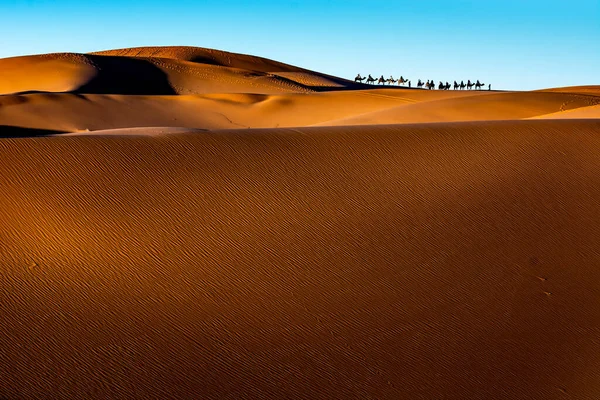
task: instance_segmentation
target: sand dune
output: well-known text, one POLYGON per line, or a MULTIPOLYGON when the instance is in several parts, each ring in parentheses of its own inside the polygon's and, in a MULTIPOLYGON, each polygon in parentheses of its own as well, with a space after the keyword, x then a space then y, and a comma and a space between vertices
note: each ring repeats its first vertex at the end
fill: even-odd
POLYGON ((542 92, 553 92, 568 93, 588 95, 596 96, 600 96, 600 85, 589 85, 587 86, 576 86, 566 87, 552 88, 540 90, 538 91, 542 92))
POLYGON ((51 54, 44 56, 29 56, 0 60, 0 68, 9 70, 6 78, 0 85, 0 92, 5 94, 36 91, 49 92, 67 92, 91 94, 149 94, 158 95, 227 92, 270 93, 309 92, 313 90, 287 78, 265 73, 168 59, 152 58, 136 58, 75 54, 51 54))
POLYGON ((266 95, 254 94, 216 94, 188 96, 82 95, 76 94, 38 94, 0 96, 0 124, 42 129, 59 130, 68 132, 148 126, 168 126, 210 129, 292 127, 312 125, 354 116, 359 113, 383 110, 403 104, 410 104, 423 101, 428 98, 452 98, 469 95, 464 92, 440 92, 428 95, 422 91, 382 89, 365 91, 340 91, 305 94, 266 95))
POLYGON ((476 95, 416 103, 359 115, 335 121, 328 121, 323 125, 357 125, 444 122, 500 120, 512 120, 529 118, 552 113, 600 104, 600 96, 584 96, 568 93, 523 92, 519 93, 489 93, 481 92, 476 95))
POLYGON ((311 92, 315 90, 354 88, 367 86, 346 80, 261 58, 197 48, 144 48, 111 51, 89 54, 63 53, 0 59, 0 68, 3 72, 3 78, 0 82, 0 94, 6 94, 35 91, 48 92, 67 92, 91 94, 151 94, 155 95, 245 92, 270 94, 298 92, 311 92))
POLYGON ((68 53, 59 54, 19 57, 0 59, 0 69, 2 73, 0 81, 0 94, 31 91, 52 92, 59 92, 72 91, 83 85, 96 75, 96 69, 86 56, 68 53))
POLYGON ((68 132, 152 126, 190 127, 200 129, 213 129, 296 127, 314 125, 366 125, 484 120, 510 120, 528 118, 598 118, 597 107, 589 104, 600 104, 600 97, 596 97, 559 93, 526 92, 522 93, 454 92, 390 89, 361 90, 282 94, 222 93, 198 95, 157 96, 150 95, 44 94, 9 95, 0 96, 0 124, 68 132))
POLYGON ((449 91, 372 87, 262 58, 188 46, 112 50, 90 54, 67 53, 0 59, 0 383, 0 399, 80 398, 325 399, 600 399, 600 253, 596 250, 600 237, 600 92, 597 85, 529 92, 449 91))
POLYGON ((232 131, 148 137, 114 136, 53 137, 0 141, 0 269, 2 275, 0 341, 0 395, 9 398, 190 398, 486 398, 579 399, 600 397, 599 329, 598 208, 600 167, 598 121, 516 121, 413 126, 316 128, 295 130, 232 131))
POLYGON ((306 70, 298 67, 256 56, 227 52, 219 50, 184 46, 166 46, 164 47, 146 47, 130 48, 110 50, 96 52, 91 54, 126 57, 159 58, 164 58, 227 67, 250 70, 265 72, 301 72, 306 70))
POLYGON ((581 107, 566 111, 562 111, 554 113, 547 114, 534 117, 534 118, 539 119, 600 119, 600 105, 595 105, 593 106, 581 107))

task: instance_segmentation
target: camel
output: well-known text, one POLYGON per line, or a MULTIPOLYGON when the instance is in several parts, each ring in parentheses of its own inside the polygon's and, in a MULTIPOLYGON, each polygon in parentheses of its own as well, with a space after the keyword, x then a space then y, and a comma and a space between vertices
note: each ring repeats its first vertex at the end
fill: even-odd
POLYGON ((359 73, 355 78, 354 82, 358 82, 362 83, 363 80, 368 79, 365 77, 361 77, 361 76, 359 73))
POLYGON ((460 90, 464 90, 466 86, 464 83, 464 81, 461 81, 460 86, 460 90))
POLYGON ((471 90, 474 85, 474 83, 473 83, 469 80, 468 79, 467 86, 467 90, 471 90))
POLYGON ((387 80, 383 77, 383 76, 382 74, 378 81, 378 84, 383 84, 384 86, 387 80))
POLYGON ((442 81, 440 81, 438 86, 438 90, 445 90, 445 86, 442 81))
POLYGON ((401 76, 398 80, 398 85, 405 85, 403 84, 408 83, 408 79, 403 78, 403 76, 401 76))
POLYGON ((390 85, 395 83, 398 81, 394 79, 393 76, 389 76, 391 77, 387 79, 386 82, 390 83, 390 85))
POLYGON ((424 86, 424 83, 419 79, 417 83, 417 87, 420 88, 424 86))
POLYGON ((366 83, 368 84, 375 83, 377 80, 374 78, 369 74, 369 75, 366 79, 366 83))
POLYGON ((476 90, 480 90, 485 84, 484 83, 480 83, 480 82, 478 79, 477 82, 476 81, 475 86, 476 90))
POLYGON ((445 85, 444 90, 450 90, 451 86, 450 83, 446 82, 445 85))
POLYGON ((456 90, 460 89, 459 88, 459 85, 455 80, 454 82, 453 89, 456 90))

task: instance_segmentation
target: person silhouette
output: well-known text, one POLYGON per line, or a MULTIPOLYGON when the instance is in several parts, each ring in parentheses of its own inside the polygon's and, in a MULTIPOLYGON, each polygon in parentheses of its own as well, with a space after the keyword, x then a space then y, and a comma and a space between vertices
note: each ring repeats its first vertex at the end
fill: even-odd
POLYGON ((409 79, 408 84, 409 88, 411 88, 411 82, 409 79))
POLYGON ((488 85, 488 90, 491 91, 491 84, 488 85))

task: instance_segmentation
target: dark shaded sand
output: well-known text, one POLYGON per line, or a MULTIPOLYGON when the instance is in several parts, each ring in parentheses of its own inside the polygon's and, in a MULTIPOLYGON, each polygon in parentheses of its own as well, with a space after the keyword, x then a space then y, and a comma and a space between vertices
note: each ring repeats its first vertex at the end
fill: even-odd
POLYGON ((150 136, 120 135, 0 139, 0 397, 10 399, 113 398, 166 398, 513 399, 600 399, 600 150, 599 120, 522 121, 228 131, 150 136))

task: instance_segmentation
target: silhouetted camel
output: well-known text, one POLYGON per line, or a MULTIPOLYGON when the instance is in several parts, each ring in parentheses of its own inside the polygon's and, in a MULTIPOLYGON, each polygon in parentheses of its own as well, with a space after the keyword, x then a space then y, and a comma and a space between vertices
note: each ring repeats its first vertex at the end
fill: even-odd
POLYGON ((464 81, 461 81, 460 86, 460 90, 465 90, 463 89, 467 86, 464 84, 464 81))
POLYGON ((451 86, 450 83, 446 82, 445 87, 444 85, 444 90, 450 90, 451 86))
POLYGON ((393 76, 389 76, 391 77, 387 79, 386 82, 390 83, 390 85, 395 83, 398 81, 394 79, 393 76))
POLYGON ((471 90, 474 85, 470 80, 468 80, 467 85, 467 90, 471 90))
POLYGON ((420 88, 424 86, 424 83, 419 79, 417 83, 417 87, 420 88))
POLYGON ((403 76, 401 76, 398 80, 398 85, 403 85, 408 82, 408 79, 403 78, 403 76))
POLYGON ((438 86, 438 90, 444 90, 445 88, 445 86, 442 81, 440 81, 438 86))
POLYGON ((455 80, 454 82, 453 89, 456 90, 460 89, 459 88, 459 85, 455 80))
POLYGON ((368 84, 375 83, 377 80, 374 78, 369 74, 369 75, 366 79, 366 83, 368 84))
POLYGON ((480 83, 480 82, 478 79, 476 83, 475 82, 475 87, 478 91, 479 90, 485 85, 484 83, 480 83))
POLYGON ((383 84, 384 86, 387 80, 383 77, 383 76, 382 74, 378 81, 378 84, 383 84))
POLYGON ((355 78, 355 82, 360 82, 361 84, 363 80, 368 79, 365 77, 361 77, 361 76, 359 73, 355 78))

